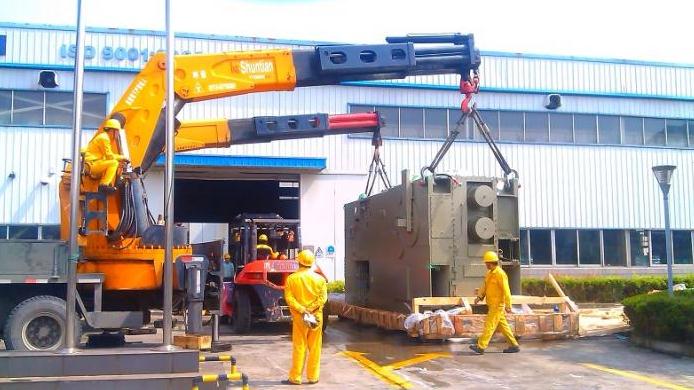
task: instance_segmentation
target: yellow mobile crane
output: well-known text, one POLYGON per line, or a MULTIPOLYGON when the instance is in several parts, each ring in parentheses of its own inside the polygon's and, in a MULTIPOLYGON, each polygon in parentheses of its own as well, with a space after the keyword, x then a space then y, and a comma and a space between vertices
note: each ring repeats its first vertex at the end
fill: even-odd
MULTIPOLYGON (((112 329, 141 326, 144 319, 139 314, 160 305, 164 251, 164 227, 156 224, 149 211, 142 177, 162 153, 165 141, 165 113, 169 108, 176 114, 188 103, 265 91, 290 91, 298 87, 333 85, 347 81, 397 79, 418 75, 457 74, 461 75, 461 90, 468 98, 481 60, 472 35, 448 34, 444 35, 412 35, 388 38, 385 44, 357 45, 323 45, 312 48, 230 52, 214 54, 179 55, 175 57, 175 102, 172 107, 164 107, 166 62, 164 52, 154 55, 132 81, 95 136, 101 133, 106 122, 115 118, 123 128, 110 139, 111 150, 125 157, 118 170, 115 191, 110 193, 99 191, 99 180, 83 170, 80 192, 80 225, 78 241, 82 252, 78 268, 80 291, 78 302, 81 313, 89 326, 96 329, 112 329), (85 295, 85 285, 93 285, 93 297, 85 295)), ((5 322, 4 340, 9 349, 54 349, 60 346, 64 330, 64 301, 66 262, 65 243, 16 243, 9 242, 1 245, 21 245, 27 259, 31 256, 33 263, 21 258, 11 260, 28 266, 13 275, 7 286, 15 286, 13 292, 0 292, 0 320, 5 322), (50 327, 52 337, 42 338, 30 333, 44 329, 50 327), (48 321, 37 322, 41 310, 55 312, 48 321), (59 255, 46 256, 51 250, 59 255)), ((176 121, 175 151, 188 151, 242 144, 360 132, 373 132, 375 144, 379 142, 380 118, 377 113, 335 115, 319 114, 225 120, 176 121)), ((186 285, 181 266, 193 256, 184 227, 176 227, 174 237, 175 281, 176 293, 185 296, 186 285)), ((67 161, 60 184, 61 238, 66 241, 69 235, 70 173, 72 169, 83 169, 83 164, 67 161)), ((0 265, 0 280, 4 273, 0 265)))

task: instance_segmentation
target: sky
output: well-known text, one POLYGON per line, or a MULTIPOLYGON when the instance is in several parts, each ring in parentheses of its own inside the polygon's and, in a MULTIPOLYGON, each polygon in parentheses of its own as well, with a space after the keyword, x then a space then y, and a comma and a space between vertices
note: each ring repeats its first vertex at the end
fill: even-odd
MULTIPOLYGON (((482 51, 492 51, 614 58, 694 64, 694 2, 683 0, 634 1, 618 0, 480 0, 476 1, 456 0, 399 1, 389 0, 172 0, 174 30, 182 32, 357 43, 375 43, 384 41, 384 37, 409 33, 451 32, 474 33, 477 45, 482 51)), ((84 17, 87 26, 159 30, 164 30, 164 0, 84 0, 86 9, 84 17)), ((76 25, 76 0, 0 0, 0 21, 6 22, 69 25, 76 25)))

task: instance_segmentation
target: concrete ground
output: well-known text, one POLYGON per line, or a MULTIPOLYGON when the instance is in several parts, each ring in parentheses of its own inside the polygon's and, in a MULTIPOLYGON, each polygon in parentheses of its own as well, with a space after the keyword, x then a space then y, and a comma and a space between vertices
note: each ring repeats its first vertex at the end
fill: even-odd
MULTIPOLYGON (((502 344, 493 344, 483 356, 472 355, 467 341, 453 341, 420 344, 397 332, 388 332, 332 318, 324 338, 320 383, 308 387, 312 389, 373 388, 451 388, 484 389, 494 388, 535 389, 539 387, 565 389, 586 388, 601 389, 624 388, 649 388, 694 389, 694 359, 675 357, 632 346, 626 338, 618 336, 558 341, 521 341, 522 351, 518 354, 501 354, 502 344)), ((233 343, 232 355, 237 358, 239 370, 249 376, 252 388, 294 388, 280 383, 286 377, 290 365, 291 347, 288 324, 260 324, 254 333, 242 336, 232 335, 224 325, 220 326, 221 339, 233 343)), ((222 373, 229 363, 207 362, 201 364, 201 373, 222 373)), ((128 342, 157 342, 161 336, 128 336, 128 342)))

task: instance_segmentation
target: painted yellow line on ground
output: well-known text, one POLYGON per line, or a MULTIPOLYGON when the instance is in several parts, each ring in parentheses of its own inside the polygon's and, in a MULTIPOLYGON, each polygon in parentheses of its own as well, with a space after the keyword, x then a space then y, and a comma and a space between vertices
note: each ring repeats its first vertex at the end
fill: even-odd
POLYGON ((450 358, 452 354, 446 353, 427 353, 425 354, 419 354, 415 357, 384 366, 384 368, 388 368, 392 370, 397 370, 401 368, 413 365, 427 361, 439 358, 450 358))
POLYGON ((692 388, 676 384, 662 380, 628 371, 624 371, 595 364, 585 363, 584 362, 583 366, 593 369, 632 379, 638 380, 644 382, 657 386, 669 389, 676 390, 694 390, 692 388))
POLYGON ((383 367, 363 356, 364 353, 349 351, 343 351, 342 354, 354 360, 374 374, 377 377, 387 383, 397 388, 406 389, 412 388, 412 384, 408 381, 400 376, 392 372, 391 368, 383 367))

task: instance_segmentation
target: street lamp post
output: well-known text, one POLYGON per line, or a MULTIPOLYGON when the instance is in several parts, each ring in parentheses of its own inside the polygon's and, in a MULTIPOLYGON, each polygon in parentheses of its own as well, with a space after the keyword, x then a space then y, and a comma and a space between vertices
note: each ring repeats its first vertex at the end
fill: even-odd
POLYGON ((670 227, 669 196, 670 184, 673 172, 676 168, 676 166, 668 165, 662 165, 660 166, 654 166, 652 169, 663 194, 664 209, 665 231, 667 265, 668 280, 667 281, 669 295, 673 297, 673 275, 672 271, 673 259, 673 254, 672 233, 670 227))

